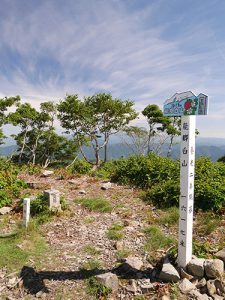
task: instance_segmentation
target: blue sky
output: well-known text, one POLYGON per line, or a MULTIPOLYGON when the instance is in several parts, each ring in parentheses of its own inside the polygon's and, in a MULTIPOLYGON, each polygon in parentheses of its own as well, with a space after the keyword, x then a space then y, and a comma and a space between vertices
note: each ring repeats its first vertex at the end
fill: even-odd
MULTIPOLYGON (((147 0, 8 0, 1 0, 0 14, 0 97, 19 94, 24 101, 30 101, 33 105, 38 106, 40 102, 51 100, 57 101, 69 94, 91 95, 97 92, 111 92, 113 96, 135 101, 135 108, 140 111, 149 104, 156 103, 162 107, 163 102, 175 93, 190 90, 197 94, 202 92, 208 95, 210 100, 209 116, 205 117, 198 117, 197 124, 202 137, 225 137, 225 0, 159 0, 155 1, 147 0)), ((142 116, 137 123, 142 126, 147 123, 142 116)))

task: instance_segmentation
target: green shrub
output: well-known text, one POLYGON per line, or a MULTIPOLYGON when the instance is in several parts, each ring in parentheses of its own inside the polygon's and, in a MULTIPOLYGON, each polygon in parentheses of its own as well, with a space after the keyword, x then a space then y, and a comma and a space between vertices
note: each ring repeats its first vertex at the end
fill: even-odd
MULTIPOLYGON (((147 156, 132 156, 126 159, 121 159, 111 162, 103 167, 111 173, 111 178, 115 181, 144 189, 145 193, 144 199, 161 208, 165 207, 178 206, 179 202, 180 188, 180 171, 179 162, 173 160, 151 154, 147 156)), ((214 163, 208 158, 203 157, 196 160, 195 177, 195 201, 194 205, 195 209, 222 211, 225 206, 225 164, 221 162, 214 163)))
POLYGON ((84 160, 76 160, 70 168, 71 172, 74 174, 86 174, 92 169, 92 165, 87 162, 84 160))
POLYGON ((4 161, 0 160, 0 168, 1 166, 0 173, 0 207, 11 204, 13 199, 20 197, 22 190, 27 187, 27 185, 24 180, 17 179, 17 177, 19 170, 14 164, 9 164, 7 161, 5 167, 3 164, 2 166, 3 162, 4 161))
POLYGON ((144 197, 144 200, 151 202, 155 205, 160 208, 164 208, 174 206, 178 206, 179 204, 180 186, 178 181, 170 180, 165 181, 159 184, 155 184, 152 188, 147 190, 144 197))

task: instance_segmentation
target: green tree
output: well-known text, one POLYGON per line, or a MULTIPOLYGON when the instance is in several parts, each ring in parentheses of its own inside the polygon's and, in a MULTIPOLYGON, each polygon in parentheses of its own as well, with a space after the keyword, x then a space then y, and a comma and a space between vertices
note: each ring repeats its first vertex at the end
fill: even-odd
POLYGON ((153 138, 161 133, 165 131, 171 122, 169 118, 164 116, 163 117, 163 113, 159 107, 155 104, 149 104, 142 112, 142 113, 147 119, 149 125, 148 144, 148 153, 152 152, 153 149, 151 147, 153 138))
POLYGON ((126 126, 123 131, 126 135, 126 136, 124 139, 124 141, 128 147, 132 150, 133 154, 140 155, 140 154, 143 155, 145 154, 148 142, 148 131, 147 129, 143 127, 133 126, 126 126), (128 141, 127 139, 126 137, 128 137, 128 141))
POLYGON ((38 120, 39 116, 38 111, 34 108, 32 107, 30 103, 24 103, 19 105, 15 112, 9 114, 9 121, 15 126, 20 127, 21 130, 19 134, 15 135, 12 135, 15 139, 17 143, 18 147, 19 154, 18 157, 18 162, 21 163, 24 155, 25 155, 25 152, 26 148, 29 148, 28 144, 28 140, 29 138, 37 141, 36 134, 34 138, 34 134, 30 132, 33 130, 35 126, 35 122, 38 120))
POLYGON ((18 105, 20 101, 20 97, 18 96, 14 96, 16 97, 5 97, 1 99, 0 100, 0 144, 2 144, 5 137, 3 133, 2 126, 7 123, 8 123, 8 108, 12 107, 14 105, 18 105))
POLYGON ((171 157, 172 151, 172 149, 174 142, 175 137, 180 135, 181 133, 181 117, 172 117, 168 119, 170 119, 170 122, 168 122, 166 127, 166 131, 169 136, 169 145, 167 153, 167 157, 171 157))
POLYGON ((100 150, 104 148, 104 161, 107 161, 107 146, 111 135, 115 134, 118 132, 132 120, 136 118, 137 114, 133 107, 134 103, 128 100, 123 102, 121 99, 115 99, 109 94, 102 93, 89 97, 85 97, 83 101, 79 100, 78 95, 70 95, 58 105, 59 117, 61 122, 61 126, 67 130, 66 132, 72 134, 77 143, 84 158, 89 162, 88 158, 86 157, 82 147, 84 141, 89 141, 95 154, 95 165, 96 167, 100 166, 100 150))

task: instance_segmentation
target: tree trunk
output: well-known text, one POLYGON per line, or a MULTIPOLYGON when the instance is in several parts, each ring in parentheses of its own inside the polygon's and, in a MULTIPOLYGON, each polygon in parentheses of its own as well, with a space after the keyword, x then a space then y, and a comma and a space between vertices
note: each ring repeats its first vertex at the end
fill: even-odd
POLYGON ((27 133, 28 129, 26 127, 26 129, 23 141, 22 147, 20 151, 18 163, 21 164, 22 160, 22 158, 25 146, 27 133))
POLYGON ((173 135, 170 139, 170 142, 167 154, 168 159, 170 157, 171 157, 172 152, 172 148, 174 136, 173 135))

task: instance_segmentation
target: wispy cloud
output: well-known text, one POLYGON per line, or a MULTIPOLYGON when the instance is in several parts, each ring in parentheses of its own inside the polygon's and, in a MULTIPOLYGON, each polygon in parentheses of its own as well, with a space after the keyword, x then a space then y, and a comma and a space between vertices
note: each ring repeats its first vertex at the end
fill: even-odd
MULTIPOLYGON (((50 1, 39 1, 32 5, 25 0, 19 1, 3 1, 0 11, 0 36, 1 40, 0 53, 0 96, 20 94, 23 99, 31 101, 37 105, 41 101, 52 99, 57 100, 64 97, 68 93, 78 93, 82 95, 92 94, 101 91, 109 91, 116 97, 129 98, 135 101, 137 109, 141 110, 150 103, 156 103, 162 105, 163 101, 177 91, 193 90, 194 93, 204 92, 215 97, 216 104, 212 106, 212 117, 218 114, 223 120, 223 112, 224 106, 222 96, 224 92, 223 84, 225 77, 221 64, 217 57, 223 53, 221 40, 215 48, 209 42, 215 34, 212 21, 208 24, 206 19, 198 22, 196 16, 192 17, 193 22, 186 23, 187 17, 185 12, 174 11, 172 16, 165 1, 119 1, 115 0, 107 1, 96 0, 73 1, 67 0, 65 4, 62 0, 50 1), (162 6, 170 15, 162 22, 156 22, 161 14, 166 15, 166 11, 162 12, 162 6), (218 106, 223 109, 217 112, 218 106), (183 30, 178 33, 181 25, 183 30)), ((207 18, 211 6, 210 2, 203 8, 198 5, 196 10, 207 18)), ((202 128, 204 135, 206 130, 202 128)))

